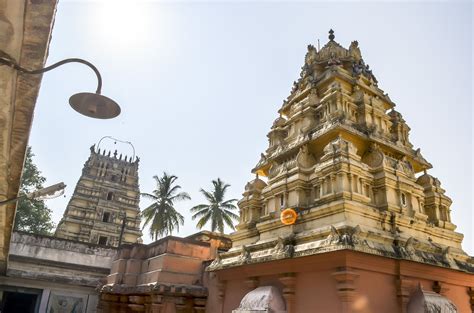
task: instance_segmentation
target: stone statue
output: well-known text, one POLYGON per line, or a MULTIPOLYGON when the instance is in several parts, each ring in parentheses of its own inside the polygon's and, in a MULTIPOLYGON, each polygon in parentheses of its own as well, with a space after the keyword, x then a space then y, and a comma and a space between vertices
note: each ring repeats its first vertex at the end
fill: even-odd
POLYGON ((307 145, 303 145, 302 147, 301 145, 299 152, 297 156, 297 162, 299 166, 305 168, 309 168, 315 165, 316 161, 314 157, 310 152, 307 145))
POLYGON ((285 237, 278 237, 277 243, 274 249, 274 251, 275 255, 279 255, 283 254, 286 257, 292 257, 294 253, 295 247, 294 249, 295 239, 295 235, 296 234, 292 233, 289 236, 285 237))
POLYGON ((328 236, 326 240, 326 244, 337 244, 354 246, 359 243, 359 235, 361 231, 360 226, 352 227, 349 226, 343 229, 338 230, 333 226, 331 224, 331 232, 328 236))
POLYGON ((246 263, 251 260, 251 256, 249 248, 244 245, 243 244, 241 251, 241 253, 239 257, 240 262, 245 263, 246 263))
POLYGON ((361 52, 358 46, 358 41, 352 41, 349 47, 349 54, 357 61, 359 61, 361 58, 361 52))

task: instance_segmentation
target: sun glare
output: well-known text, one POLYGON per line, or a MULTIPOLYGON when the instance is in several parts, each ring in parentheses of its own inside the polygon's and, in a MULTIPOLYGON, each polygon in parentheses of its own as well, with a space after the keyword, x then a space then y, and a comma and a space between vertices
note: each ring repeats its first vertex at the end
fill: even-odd
MULTIPOLYGON (((91 30, 98 39, 107 44, 107 47, 116 48, 133 47, 139 45, 141 46, 146 44, 150 35, 150 31, 153 27, 152 22, 152 11, 153 3, 141 1, 118 1, 104 1, 94 2, 93 9, 93 13, 91 17, 91 30)), ((155 30, 153 34, 155 38, 157 33, 155 30)))

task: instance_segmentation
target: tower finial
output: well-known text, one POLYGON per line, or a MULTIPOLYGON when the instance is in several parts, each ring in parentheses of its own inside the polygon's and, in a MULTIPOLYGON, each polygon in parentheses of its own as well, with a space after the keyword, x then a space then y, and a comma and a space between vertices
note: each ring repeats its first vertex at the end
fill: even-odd
POLYGON ((330 29, 329 32, 329 36, 327 37, 331 40, 329 41, 334 41, 335 37, 333 29, 330 29))

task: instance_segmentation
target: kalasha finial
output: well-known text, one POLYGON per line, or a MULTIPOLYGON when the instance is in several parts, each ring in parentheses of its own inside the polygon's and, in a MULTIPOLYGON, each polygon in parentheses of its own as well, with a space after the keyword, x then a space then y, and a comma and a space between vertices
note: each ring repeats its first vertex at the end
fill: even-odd
POLYGON ((331 28, 329 31, 329 36, 327 37, 331 40, 329 41, 333 41, 335 38, 334 32, 331 28))

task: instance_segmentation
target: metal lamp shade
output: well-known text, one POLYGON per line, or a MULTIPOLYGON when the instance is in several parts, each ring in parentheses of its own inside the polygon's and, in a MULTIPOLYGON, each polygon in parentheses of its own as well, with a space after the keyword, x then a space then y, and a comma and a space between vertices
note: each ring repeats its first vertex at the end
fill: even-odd
POLYGON ((89 117, 101 119, 110 119, 115 117, 119 115, 121 111, 120 106, 116 102, 109 98, 99 94, 95 93, 90 93, 85 92, 81 93, 77 93, 70 97, 69 102, 72 108, 81 114, 89 117))

